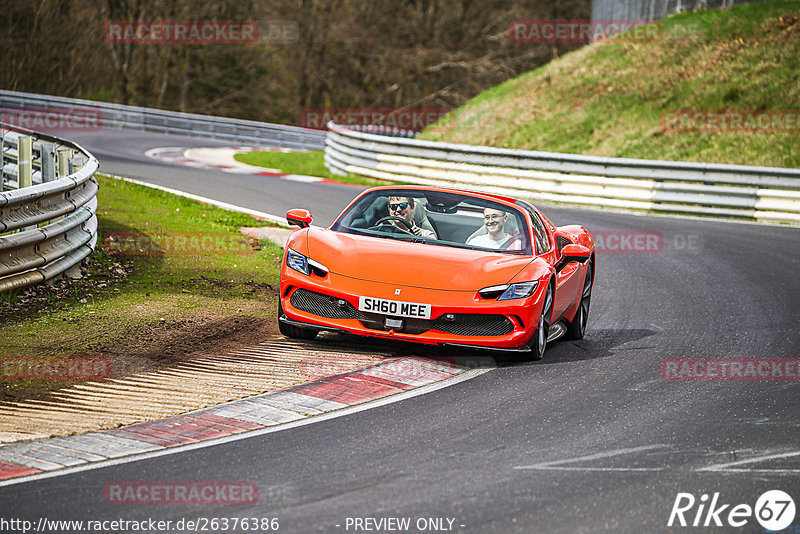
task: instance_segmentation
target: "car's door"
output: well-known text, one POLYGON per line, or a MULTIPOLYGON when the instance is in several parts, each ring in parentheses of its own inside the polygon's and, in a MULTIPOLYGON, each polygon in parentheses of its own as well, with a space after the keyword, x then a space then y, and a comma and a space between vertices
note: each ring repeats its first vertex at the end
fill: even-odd
MULTIPOLYGON (((554 307, 553 321, 559 320, 571 305, 577 301, 583 285, 583 280, 580 274, 582 272, 580 268, 581 264, 577 262, 571 262, 558 271, 557 269, 556 280, 556 300, 558 313, 554 307)), ((560 262, 562 255, 561 250, 569 241, 552 234, 556 244, 556 266, 560 262)))
MULTIPOLYGON (((556 285, 552 317, 553 323, 560 319, 575 300, 577 293, 581 288, 578 263, 573 262, 556 273, 556 285)), ((557 239, 553 228, 546 226, 536 211, 532 209, 531 216, 537 253, 544 256, 553 265, 557 265, 561 257, 561 245, 557 239)))

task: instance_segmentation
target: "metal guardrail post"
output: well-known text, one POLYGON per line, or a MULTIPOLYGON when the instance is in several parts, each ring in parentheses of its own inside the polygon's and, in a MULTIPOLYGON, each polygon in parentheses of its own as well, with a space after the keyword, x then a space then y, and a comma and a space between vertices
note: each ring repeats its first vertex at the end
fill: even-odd
POLYGON ((44 183, 52 181, 56 179, 55 152, 55 145, 51 143, 41 143, 41 166, 42 182, 44 183))
POLYGON ((59 149, 57 156, 57 161, 58 177, 62 178, 70 174, 70 160, 72 157, 73 151, 70 149, 59 149))
POLYGON ((5 130, 0 129, 0 192, 4 191, 4 184, 5 178, 3 170, 4 164, 5 137, 5 130))
POLYGON ((71 174, 81 169, 86 162, 86 159, 81 156, 74 156, 69 158, 69 173, 71 174))
POLYGON ((18 188, 20 189, 32 186, 32 140, 30 136, 19 136, 18 155, 18 188))
POLYGON ((81 268, 81 262, 78 262, 65 270, 63 273, 64 276, 70 279, 75 280, 82 279, 83 275, 81 268))

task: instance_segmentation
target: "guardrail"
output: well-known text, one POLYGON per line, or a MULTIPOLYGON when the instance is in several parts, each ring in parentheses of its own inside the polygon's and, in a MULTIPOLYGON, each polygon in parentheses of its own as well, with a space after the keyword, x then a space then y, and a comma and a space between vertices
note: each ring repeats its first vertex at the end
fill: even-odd
POLYGON ((747 220, 800 223, 800 170, 781 168, 599 157, 443 143, 372 134, 329 123, 325 152, 325 164, 333 173, 358 175, 388 180, 427 185, 441 185, 510 195, 531 200, 578 205, 736 218, 747 220))
POLYGON ((79 263, 94 250, 97 241, 96 194, 99 186, 93 176, 99 167, 98 161, 88 152, 77 145, 53 136, 15 129, 0 124, 2 155, 2 177, 0 184, 14 189, 5 191, 0 186, 0 292, 10 291, 48 280, 62 274, 72 277, 80 277, 79 263), (76 157, 72 156, 74 151, 80 154, 76 157))
MULTIPOLYGON (((182 135, 247 144, 276 146, 276 147, 320 150, 324 148, 325 132, 293 126, 246 120, 160 110, 156 109, 11 91, 0 90, 0 110, 11 116, 19 116, 20 112, 26 113, 19 120, 27 121, 46 120, 48 112, 69 119, 69 115, 89 111, 96 113, 91 119, 96 119, 92 125, 98 128, 116 128, 182 135)), ((28 127, 26 123, 20 126, 28 127)))

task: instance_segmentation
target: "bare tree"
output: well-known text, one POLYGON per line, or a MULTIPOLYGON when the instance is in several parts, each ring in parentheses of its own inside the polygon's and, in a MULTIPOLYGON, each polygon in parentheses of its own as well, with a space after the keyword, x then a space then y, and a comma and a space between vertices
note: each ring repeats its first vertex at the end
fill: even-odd
POLYGON ((269 3, 253 0, 226 1, 215 3, 189 0, 6 0, 0 12, 0 35, 5 53, 0 55, 0 87, 78 97, 111 99, 117 102, 296 124, 304 108, 338 107, 389 108, 450 108, 461 105, 478 92, 540 65, 577 45, 533 45, 512 42, 508 34, 509 23, 514 19, 589 18, 590 0, 567 0, 556 3, 545 0, 391 0, 273 0, 269 3), (299 28, 296 42, 224 44, 128 44, 108 41, 105 28, 108 21, 144 21, 153 20, 216 20, 295 21, 299 28))

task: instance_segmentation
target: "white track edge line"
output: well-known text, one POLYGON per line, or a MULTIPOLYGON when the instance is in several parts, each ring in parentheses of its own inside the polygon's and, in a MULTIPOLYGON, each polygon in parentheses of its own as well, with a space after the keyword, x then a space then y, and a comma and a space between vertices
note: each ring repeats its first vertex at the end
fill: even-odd
POLYGON ((289 228, 285 218, 275 215, 231 204, 171 188, 117 175, 101 173, 100 174, 119 180, 159 190, 215 206, 225 210, 243 213, 278 224, 283 228, 289 228))

